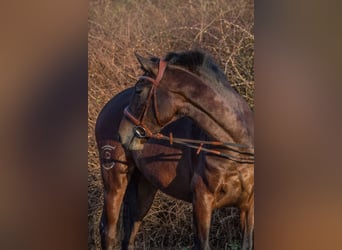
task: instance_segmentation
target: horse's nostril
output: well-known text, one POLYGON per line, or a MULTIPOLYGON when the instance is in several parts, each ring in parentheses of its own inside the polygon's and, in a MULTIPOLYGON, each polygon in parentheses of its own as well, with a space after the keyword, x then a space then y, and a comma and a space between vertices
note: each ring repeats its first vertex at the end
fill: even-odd
POLYGON ((137 126, 133 128, 133 131, 136 137, 141 138, 145 138, 146 136, 146 131, 143 127, 139 126, 137 126))
POLYGON ((121 143, 122 145, 122 140, 120 134, 117 134, 116 137, 117 141, 121 143))

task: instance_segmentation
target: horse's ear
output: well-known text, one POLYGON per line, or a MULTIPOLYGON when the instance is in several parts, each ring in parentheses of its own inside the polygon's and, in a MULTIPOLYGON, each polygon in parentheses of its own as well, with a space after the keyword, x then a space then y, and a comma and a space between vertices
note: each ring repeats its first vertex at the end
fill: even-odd
POLYGON ((145 58, 141 56, 137 53, 135 51, 135 55, 142 68, 146 71, 153 73, 155 75, 157 75, 158 68, 158 64, 157 64, 148 58, 145 58))

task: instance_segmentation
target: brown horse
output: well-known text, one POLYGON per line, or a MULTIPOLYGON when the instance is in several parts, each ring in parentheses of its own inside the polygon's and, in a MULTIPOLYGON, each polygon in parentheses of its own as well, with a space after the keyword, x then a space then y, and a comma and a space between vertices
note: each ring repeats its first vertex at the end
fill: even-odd
POLYGON ((216 65, 204 63, 205 54, 197 52, 189 52, 183 61, 175 64, 168 63, 168 55, 163 61, 155 58, 148 59, 138 56, 137 57, 146 74, 135 84, 135 91, 129 105, 125 110, 126 117, 121 121, 119 132, 121 141, 125 147, 131 150, 140 150, 149 146, 136 136, 146 134, 151 137, 163 138, 158 132, 168 124, 184 116, 188 116, 214 139, 225 142, 232 142, 238 147, 242 144, 251 149, 244 151, 220 146, 220 151, 207 149, 211 152, 197 158, 197 162, 185 166, 186 176, 176 174, 171 176, 166 168, 160 166, 161 170, 149 167, 147 163, 138 167, 147 180, 168 194, 172 195, 173 188, 177 189, 178 197, 181 193, 187 200, 192 202, 195 228, 195 248, 200 249, 209 249, 209 233, 212 210, 225 206, 236 206, 240 208, 241 214, 241 224, 244 235, 242 249, 253 249, 254 211, 254 164, 244 158, 243 154, 254 155, 253 149, 254 125, 252 112, 244 100, 227 82, 223 83, 222 73, 216 65), (170 183, 166 189, 160 185, 166 178, 170 183))
MULTIPOLYGON (((129 104, 130 98, 136 90, 133 88, 129 88, 112 98, 104 107, 98 116, 95 131, 98 148, 99 152, 104 189, 104 203, 100 228, 102 249, 112 249, 119 246, 119 233, 117 229, 121 205, 124 198, 124 238, 122 244, 122 249, 133 248, 134 239, 142 220, 148 211, 155 195, 157 188, 174 197, 190 202, 192 201, 191 180, 197 165, 204 164, 203 153, 197 154, 195 150, 179 145, 171 145, 167 142, 151 139, 146 141, 143 151, 136 151, 124 150, 118 138, 118 131, 120 122, 123 117, 124 108, 129 104), (142 169, 143 176, 139 169, 142 169)), ((212 71, 207 71, 207 66, 198 65, 198 60, 216 70, 215 65, 210 58, 198 53, 186 53, 182 54, 170 53, 168 59, 170 64, 186 64, 190 70, 203 77, 211 78, 212 71), (193 65, 189 64, 189 58, 199 57, 193 65)), ((183 118, 169 125, 161 131, 166 134, 172 132, 175 137, 204 140, 208 139, 206 134, 188 118, 183 118)), ((225 84, 225 75, 218 71, 219 84, 225 84)))
MULTIPOLYGON (((148 177, 154 179, 158 184, 159 189, 179 199, 190 201, 191 189, 185 190, 179 188, 176 184, 182 181, 186 180, 190 183, 190 174, 188 168, 199 161, 200 157, 196 155, 195 151, 183 146, 176 145, 170 146, 168 142, 162 142, 151 139, 146 142, 146 147, 141 151, 125 151, 118 139, 118 130, 120 122, 123 116, 123 110, 129 103, 130 97, 134 92, 134 88, 129 88, 120 93, 110 100, 103 108, 98 117, 95 130, 100 159, 102 177, 104 189, 104 203, 100 226, 101 242, 102 249, 111 249, 118 248, 119 244, 118 220, 119 220, 120 209, 126 192, 124 211, 124 238, 122 244, 122 249, 127 249, 129 244, 133 246, 135 236, 142 220, 148 211, 153 201, 157 189, 148 182, 138 169, 148 168, 150 172, 148 177), (158 177, 164 173, 168 173, 162 180, 158 177)), ((164 128, 163 132, 167 133, 174 131, 175 136, 190 138, 206 139, 205 133, 199 128, 188 118, 184 118, 164 128)))

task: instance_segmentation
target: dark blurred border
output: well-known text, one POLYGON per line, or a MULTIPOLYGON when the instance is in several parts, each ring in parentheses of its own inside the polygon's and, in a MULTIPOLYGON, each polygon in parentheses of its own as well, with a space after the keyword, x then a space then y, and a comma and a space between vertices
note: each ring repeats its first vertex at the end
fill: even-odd
POLYGON ((2 3, 0 12, 1 40, 0 77, 1 81, 0 98, 1 113, 0 124, 1 144, 0 188, 1 192, 0 225, 0 240, 2 249, 86 249, 87 245, 87 44, 87 19, 88 1, 34 1, 15 1, 2 3))
POLYGON ((341 104, 341 25, 340 10, 341 4, 333 1, 255 1, 256 50, 255 67, 256 91, 255 99, 256 137, 255 204, 256 208, 255 235, 255 249, 265 250, 270 249, 341 249, 342 239, 339 234, 342 223, 341 217, 342 205, 341 188, 342 166, 340 157, 342 136, 340 131, 342 127, 341 104))

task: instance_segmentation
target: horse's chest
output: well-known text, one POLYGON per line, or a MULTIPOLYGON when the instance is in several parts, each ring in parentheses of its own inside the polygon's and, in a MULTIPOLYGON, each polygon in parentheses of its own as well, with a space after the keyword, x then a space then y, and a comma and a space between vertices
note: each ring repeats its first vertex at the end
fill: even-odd
POLYGON ((190 169, 188 164, 189 160, 187 156, 180 150, 176 148, 167 147, 162 145, 146 144, 144 151, 136 153, 137 167, 149 182, 162 191, 174 196, 173 192, 174 193, 180 192, 184 192, 188 195, 190 188, 190 169))

